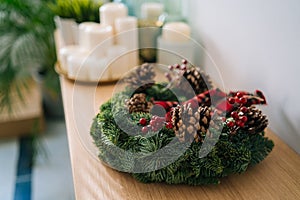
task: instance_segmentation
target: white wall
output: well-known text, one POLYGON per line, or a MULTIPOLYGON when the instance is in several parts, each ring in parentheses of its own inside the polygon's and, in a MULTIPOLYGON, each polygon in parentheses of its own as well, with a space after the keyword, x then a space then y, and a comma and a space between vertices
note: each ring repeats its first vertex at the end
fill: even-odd
MULTIPOLYGON (((265 110, 270 120, 270 128, 300 154, 300 44, 300 0, 188 0, 189 7, 188 18, 194 32, 194 38, 204 45, 218 66, 224 81, 225 87, 229 89, 244 89, 250 91, 257 89, 261 89, 265 92, 269 104, 265 110)), ((214 77, 216 77, 210 61, 205 56, 198 60, 198 64, 204 65, 209 73, 214 77)))

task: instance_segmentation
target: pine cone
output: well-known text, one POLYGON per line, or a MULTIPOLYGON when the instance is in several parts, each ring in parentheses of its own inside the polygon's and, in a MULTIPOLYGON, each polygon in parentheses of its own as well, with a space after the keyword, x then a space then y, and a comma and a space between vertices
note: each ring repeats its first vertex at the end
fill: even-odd
POLYGON ((179 140, 184 141, 188 140, 192 141, 194 140, 197 142, 202 141, 203 133, 206 134, 209 127, 209 125, 211 118, 210 113, 211 109, 208 107, 199 107, 197 111, 195 113, 193 110, 190 106, 190 104, 185 105, 181 106, 177 106, 177 107, 173 109, 172 117, 172 121, 175 133, 179 140))
POLYGON ((151 102, 147 102, 146 97, 146 95, 142 93, 138 94, 134 94, 134 96, 127 101, 126 104, 129 110, 129 113, 140 112, 144 112, 149 113, 153 105, 153 103, 151 102))
MULTIPOLYGON (((212 82, 207 74, 203 71, 198 68, 194 67, 191 67, 185 71, 183 75, 183 76, 188 82, 193 89, 195 94, 197 95, 202 93, 212 88, 213 87, 212 82)), ((183 82, 183 88, 186 88, 188 92, 188 90, 189 86, 184 87, 184 86, 186 83, 187 82, 183 82)))
POLYGON ((251 106, 248 111, 246 115, 248 119, 248 121, 246 122, 244 127, 243 130, 247 131, 251 134, 259 133, 263 131, 268 125, 268 120, 266 116, 267 115, 263 115, 261 110, 260 110, 254 106, 251 106))
POLYGON ((153 65, 146 63, 136 69, 126 80, 125 78, 125 82, 129 84, 130 86, 131 87, 135 89, 136 93, 141 92, 150 87, 153 85, 154 85, 155 81, 153 80, 155 76, 153 65))
POLYGON ((200 115, 200 121, 199 119, 200 127, 201 127, 200 131, 206 133, 207 129, 208 130, 211 119, 211 108, 206 106, 202 107, 200 107, 198 108, 198 112, 200 115))

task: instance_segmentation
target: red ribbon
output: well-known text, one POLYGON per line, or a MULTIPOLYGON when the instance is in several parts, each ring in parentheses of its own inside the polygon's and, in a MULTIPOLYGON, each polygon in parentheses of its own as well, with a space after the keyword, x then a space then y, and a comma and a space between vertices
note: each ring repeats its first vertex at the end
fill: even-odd
MULTIPOLYGON (((236 105, 234 104, 230 104, 227 99, 230 97, 235 97, 238 93, 242 93, 243 97, 247 99, 247 102, 243 105, 247 107, 248 107, 252 105, 256 105, 260 104, 262 105, 267 104, 266 101, 265 97, 261 91, 257 90, 253 93, 251 93, 243 91, 231 91, 228 95, 224 92, 217 88, 217 89, 210 90, 202 93, 194 97, 193 98, 182 103, 182 105, 189 104, 192 108, 196 108, 200 105, 210 106, 212 103, 216 104, 216 109, 222 112, 230 112, 234 109, 236 105), (213 102, 210 101, 213 100, 213 102)), ((171 111, 172 108, 177 106, 180 102, 162 101, 154 101, 155 106, 156 105, 160 105, 166 110, 167 114, 171 111)), ((170 114, 166 117, 170 118, 170 114)))

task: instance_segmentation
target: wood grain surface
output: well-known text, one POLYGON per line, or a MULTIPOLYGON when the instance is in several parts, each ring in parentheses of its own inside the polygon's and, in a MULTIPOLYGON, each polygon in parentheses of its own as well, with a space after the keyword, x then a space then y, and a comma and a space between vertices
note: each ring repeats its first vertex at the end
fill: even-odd
POLYGON ((89 129, 93 118, 98 111, 99 106, 109 98, 114 90, 114 85, 99 85, 74 83, 61 76, 61 85, 63 97, 70 153, 72 166, 76 199, 81 200, 139 200, 176 199, 180 200, 213 199, 223 199, 227 200, 238 199, 288 199, 295 200, 300 199, 300 156, 284 143, 274 134, 268 129, 267 136, 271 138, 275 143, 274 149, 268 157, 262 162, 254 167, 249 168, 247 172, 239 175, 233 175, 222 180, 220 185, 200 186, 175 185, 159 184, 144 184, 137 181, 127 174, 116 171, 106 166, 97 159, 97 150, 94 146, 91 138, 89 135, 89 129))

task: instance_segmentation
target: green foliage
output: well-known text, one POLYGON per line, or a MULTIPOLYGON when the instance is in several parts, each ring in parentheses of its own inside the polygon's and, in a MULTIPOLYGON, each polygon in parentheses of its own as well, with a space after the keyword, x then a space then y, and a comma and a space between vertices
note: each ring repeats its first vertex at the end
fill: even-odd
POLYGON ((99 8, 103 3, 102 1, 96 0, 56 0, 56 2, 49 5, 52 11, 57 15, 64 18, 72 18, 76 20, 79 23, 87 21, 99 22, 99 8))
MULTIPOLYGON (((15 90, 19 91, 20 89, 33 74, 39 71, 47 71, 46 75, 50 75, 52 79, 51 83, 59 81, 56 75, 54 78, 54 64, 56 60, 55 46, 54 42, 53 33, 54 29, 53 14, 47 6, 48 1, 37 0, 33 2, 32 0, 1 0, 0 7, 0 88, 0 108, 2 109, 10 107, 11 98, 13 98, 10 92, 15 90)), ((58 88, 50 87, 57 92, 58 88)))
MULTIPOLYGON (((264 137, 264 133, 254 134, 249 134, 240 130, 236 135, 231 135, 228 129, 224 128, 216 144, 212 150, 207 156, 200 158, 199 153, 202 143, 192 142, 183 153, 178 152, 178 148, 182 148, 182 142, 179 141, 172 130, 164 128, 157 133, 150 132, 145 135, 141 132, 141 128, 136 129, 132 129, 133 133, 129 134, 120 129, 120 122, 115 121, 116 116, 123 117, 122 127, 127 125, 128 130, 133 125, 138 125, 138 120, 143 117, 149 120, 152 116, 148 113, 133 113, 128 117, 123 101, 126 96, 126 92, 118 94, 109 101, 100 107, 100 112, 95 118, 90 132, 99 151, 99 158, 110 166, 116 169, 129 172, 137 169, 146 171, 164 162, 171 156, 177 155, 178 159, 165 167, 154 171, 149 171, 145 173, 132 173, 133 177, 140 181, 145 183, 158 182, 165 182, 169 184, 187 184, 191 185, 210 184, 216 184, 220 183, 221 178, 231 174, 242 173, 246 171, 248 167, 259 163, 270 153, 274 145, 272 141, 264 137), (148 157, 149 154, 163 148, 167 148, 166 153, 160 156, 153 158, 148 157), (137 165, 138 161, 143 164, 137 165)), ((148 93, 152 93, 160 85, 155 85, 152 89, 148 89, 148 93)), ((163 94, 156 94, 158 99, 163 98, 163 94)), ((218 131, 213 129, 212 134, 218 131)))

